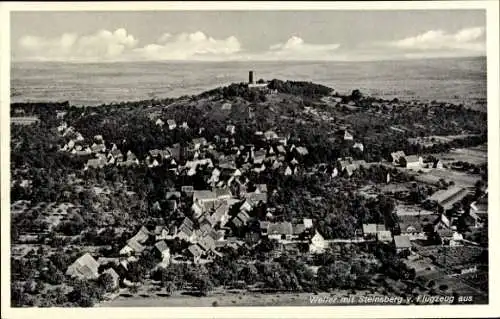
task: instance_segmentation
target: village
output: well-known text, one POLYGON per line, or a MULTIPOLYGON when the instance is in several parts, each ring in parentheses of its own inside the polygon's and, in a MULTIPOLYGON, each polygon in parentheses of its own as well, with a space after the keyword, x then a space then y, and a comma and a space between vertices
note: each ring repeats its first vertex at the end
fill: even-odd
MULTIPOLYGON (((184 131, 194 131, 194 137, 187 143, 176 143, 161 149, 149 149, 146 156, 138 156, 131 150, 105 140, 105 131, 86 138, 65 117, 65 112, 57 112, 57 137, 66 142, 58 146, 58 152, 72 157, 86 159, 80 174, 96 174, 111 167, 131 170, 142 167, 152 170, 165 169, 176 181, 163 195, 163 200, 149 203, 150 210, 173 218, 152 218, 153 222, 116 228, 113 240, 120 243, 120 248, 104 255, 99 247, 81 251, 64 270, 66 277, 81 280, 97 280, 104 276, 112 280, 105 299, 123 299, 122 294, 138 292, 142 281, 130 276, 131 264, 139 263, 147 251, 155 256, 154 263, 145 277, 151 279, 160 268, 167 269, 176 265, 208 265, 224 257, 228 248, 239 250, 242 246, 256 250, 268 242, 272 248, 267 258, 278 258, 285 254, 299 255, 307 260, 330 254, 338 247, 355 247, 364 251, 380 246, 394 255, 421 281, 423 287, 441 287, 431 290, 436 295, 449 295, 457 291, 476 296, 476 302, 488 294, 484 291, 486 269, 480 259, 486 250, 484 242, 478 242, 473 235, 487 229, 488 211, 488 190, 479 173, 466 171, 467 155, 459 156, 461 165, 452 156, 466 151, 476 154, 474 165, 486 164, 487 158, 481 147, 454 149, 450 152, 408 155, 400 149, 391 150, 390 157, 381 161, 368 162, 361 156, 345 156, 329 163, 311 163, 310 156, 318 151, 309 148, 300 139, 278 130, 252 131, 254 143, 238 144, 235 137, 242 128, 236 122, 225 125, 225 133, 212 138, 206 137, 204 127, 190 127, 187 121, 178 122, 175 118, 151 116, 151 125, 172 135, 184 131), (269 174, 286 178, 314 176, 330 181, 347 181, 368 170, 380 170, 384 175, 375 182, 369 182, 353 191, 362 198, 371 199, 382 195, 390 197, 395 203, 394 209, 378 223, 362 222, 355 225, 353 235, 334 238, 322 231, 321 221, 314 217, 286 218, 274 204, 282 189, 262 182, 257 176, 269 174), (118 236, 118 229, 127 236, 118 236)), ((70 219, 68 211, 79 211, 79 207, 68 203, 57 206, 45 205, 45 212, 39 215, 48 226, 46 236, 70 219)), ((329 138, 352 150, 352 154, 363 154, 370 147, 345 125, 338 125, 329 138)), ((14 255, 20 258, 29 254, 30 243, 40 242, 40 236, 32 233, 20 233, 11 247, 14 255)), ((267 83, 255 83, 251 71, 247 88, 272 97, 277 95, 277 90, 268 88, 267 83)), ((307 106, 303 113, 328 123, 333 119, 307 106)), ((28 208, 28 202, 19 201, 12 204, 12 215, 24 214, 28 208)), ((423 145, 431 140, 413 139, 407 143, 423 145)), ((94 184, 93 192, 105 194, 108 190, 94 184)), ((28 189, 32 182, 27 179, 16 182, 28 189)), ((95 228, 97 236, 108 231, 108 227, 95 228)), ((319 268, 312 263, 308 266, 316 276, 319 268)), ((463 137, 442 137, 444 143, 463 137)), ((341 98, 327 97, 328 101, 342 102, 341 98)), ((220 108, 229 110, 232 106, 226 102, 220 108)), ((441 141, 437 135, 431 139, 433 143, 441 141)), ((80 187, 89 187, 82 178, 80 187)))

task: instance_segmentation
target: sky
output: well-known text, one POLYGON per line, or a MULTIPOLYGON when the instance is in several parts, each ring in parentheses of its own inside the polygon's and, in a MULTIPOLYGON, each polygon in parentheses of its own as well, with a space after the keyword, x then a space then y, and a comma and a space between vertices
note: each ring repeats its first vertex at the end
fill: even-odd
POLYGON ((480 56, 486 55, 486 29, 485 10, 342 11, 331 10, 327 11, 144 11, 100 12, 96 11, 78 12, 47 11, 11 13, 11 52, 13 61, 113 62, 118 61, 207 61, 285 60, 343 61, 480 56))

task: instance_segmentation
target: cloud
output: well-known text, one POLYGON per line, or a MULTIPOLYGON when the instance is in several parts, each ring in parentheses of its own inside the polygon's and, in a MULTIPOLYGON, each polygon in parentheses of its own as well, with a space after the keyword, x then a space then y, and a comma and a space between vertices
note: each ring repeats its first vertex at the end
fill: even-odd
POLYGON ((223 39, 216 39, 206 35, 202 32, 198 31, 193 33, 182 33, 174 36, 168 33, 163 34, 155 43, 147 45, 141 48, 135 48, 133 54, 137 57, 150 60, 179 60, 202 59, 221 59, 241 51, 241 45, 237 38, 233 36, 223 39))
POLYGON ((122 28, 119 28, 113 32, 106 30, 102 30, 90 35, 79 36, 73 33, 67 33, 55 38, 48 38, 33 36, 25 36, 19 39, 17 54, 19 58, 27 60, 56 61, 83 61, 106 60, 115 60, 128 50, 135 47, 139 41, 122 28))
POLYGON ((88 62, 113 61, 164 61, 173 60, 184 61, 195 60, 218 61, 289 61, 293 60, 314 61, 354 61, 419 58, 472 56, 485 54, 485 27, 473 27, 460 30, 455 33, 449 33, 442 30, 431 30, 418 35, 388 42, 367 42, 349 46, 342 46, 336 43, 312 44, 297 36, 292 36, 285 41, 271 45, 267 48, 258 52, 246 50, 235 36, 224 38, 215 38, 200 31, 189 33, 164 33, 155 40, 140 46, 138 39, 121 27, 114 31, 103 30, 87 35, 80 35, 72 33, 65 33, 58 37, 51 38, 32 36, 28 35, 20 38, 12 53, 14 59, 20 60, 88 62))
POLYGON ((465 28, 455 33, 448 33, 442 30, 431 30, 416 36, 406 38, 388 43, 391 47, 407 50, 416 50, 423 51, 427 50, 431 51, 448 50, 456 50, 457 54, 464 54, 458 51, 464 51, 481 53, 485 53, 485 40, 484 36, 485 32, 485 27, 473 27, 471 28, 465 28))
POLYGON ((340 46, 340 44, 312 44, 306 43, 302 38, 295 36, 291 36, 286 42, 275 44, 270 46, 268 51, 264 55, 265 58, 274 59, 287 59, 291 60, 295 59, 302 60, 317 60, 332 59, 335 52, 340 46))

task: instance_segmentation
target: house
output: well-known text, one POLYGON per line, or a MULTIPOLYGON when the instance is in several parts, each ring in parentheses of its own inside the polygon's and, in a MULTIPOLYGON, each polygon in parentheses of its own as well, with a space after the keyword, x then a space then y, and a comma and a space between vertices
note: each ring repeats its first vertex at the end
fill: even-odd
POLYGON ((425 222, 429 219, 427 217, 411 216, 398 216, 399 221, 400 219, 399 226, 401 234, 407 236, 412 240, 424 240, 427 238, 424 227, 425 228, 427 224, 431 223, 431 221, 425 222))
POLYGON ((131 238, 131 240, 133 240, 137 242, 142 244, 146 242, 151 234, 144 225, 139 230, 134 237, 131 238))
POLYGON ((126 161, 122 162, 121 165, 124 166, 128 166, 137 165, 139 164, 139 160, 137 158, 134 153, 133 153, 129 150, 126 155, 126 161))
POLYGON ((169 232, 167 228, 163 226, 156 226, 154 230, 155 240, 158 241, 170 238, 169 232))
POLYGON ((364 150, 364 145, 361 143, 357 142, 355 144, 354 142, 353 148, 355 149, 359 149, 362 153, 364 150))
POLYGON ((215 201, 217 198, 217 193, 209 190, 195 190, 193 193, 193 202, 198 202, 202 204, 204 203, 211 202, 215 201))
POLYGON ((266 157, 266 151, 264 150, 257 150, 259 151, 255 151, 253 157, 253 162, 255 165, 259 165, 263 164, 264 161, 266 157))
POLYGON ((153 161, 148 161, 147 167, 148 166, 149 168, 158 167, 160 165, 158 161, 155 159, 151 160, 153 161))
POLYGON ((469 191, 465 189, 458 186, 454 186, 444 190, 440 190, 434 193, 432 196, 428 198, 428 201, 433 202, 442 207, 446 211, 453 207, 454 204, 459 202, 468 195, 469 191))
POLYGON ((199 149, 207 144, 207 140, 203 137, 199 138, 196 138, 192 139, 192 143, 195 150, 199 150, 199 149))
POLYGON ((194 245, 190 245, 187 250, 189 252, 193 259, 193 263, 198 263, 203 253, 202 249, 197 245, 193 244, 194 245))
POLYGON ((67 268, 66 275, 71 277, 75 277, 83 279, 94 279, 98 277, 98 272, 99 264, 88 252, 80 257, 72 264, 67 268))
POLYGON ((183 185, 185 186, 181 186, 181 192, 184 196, 191 197, 194 195, 194 187, 190 185, 183 185))
POLYGON ((411 169, 418 169, 424 167, 423 157, 415 155, 410 155, 403 158, 402 161, 403 162, 405 167, 411 169))
POLYGON ((89 168, 93 168, 95 169, 102 168, 106 165, 106 161, 102 159, 89 159, 86 164, 84 170, 86 170, 89 168))
POLYGON ((173 159, 177 162, 179 162, 181 157, 181 146, 178 142, 171 147, 169 147, 166 149, 172 158, 173 159))
POLYGON ((344 131, 344 135, 343 137, 344 141, 352 141, 354 138, 352 134, 351 134, 346 130, 344 131))
POLYGON ((319 254, 324 253, 324 252, 328 247, 328 243, 327 243, 322 235, 316 231, 314 235, 311 239, 309 245, 309 253, 314 254, 319 254))
POLYGON ((245 198, 252 207, 256 206, 262 203, 262 204, 266 204, 267 202, 267 193, 255 192, 249 192, 251 193, 246 193, 244 196, 245 198))
POLYGON ((105 274, 109 274, 112 280, 112 288, 113 290, 119 287, 119 284, 120 278, 117 272, 112 268, 108 268, 103 272, 101 276, 105 274))
POLYGON ((160 120, 162 119, 156 119, 158 120, 154 123, 158 126, 163 127, 164 123, 165 125, 164 121, 160 120))
POLYGON ((222 110, 231 110, 232 106, 232 104, 227 102, 225 103, 223 103, 221 107, 222 110))
POLYGON ((232 225, 233 225, 238 228, 243 226, 247 224, 250 219, 250 217, 246 211, 240 211, 231 221, 232 225))
POLYGON ((482 226, 481 222, 481 218, 478 216, 474 210, 471 210, 467 213, 465 213, 461 215, 458 219, 458 223, 468 228, 478 228, 482 226))
POLYGON ((232 135, 235 134, 236 129, 235 125, 227 125, 226 130, 228 133, 232 135))
POLYGON ((283 240, 291 240, 293 235, 293 227, 291 223, 289 222, 279 222, 277 223, 270 223, 267 230, 267 235, 269 239, 283 240))
POLYGON ((208 236, 203 236, 198 242, 198 244, 202 249, 204 252, 205 253, 209 252, 210 250, 214 250, 216 245, 215 246, 215 241, 212 237, 207 235, 208 236))
POLYGON ((398 236, 394 236, 394 245, 397 253, 400 253, 404 251, 409 251, 411 248, 411 242, 409 237, 408 236, 400 235, 396 235, 398 236))
POLYGON ((302 146, 301 146, 295 148, 296 153, 301 156, 305 156, 309 154, 307 148, 302 146))
POLYGON ((59 119, 63 119, 67 113, 68 112, 62 111, 56 111, 56 118, 59 119))
POLYGON ((263 133, 265 139, 268 140, 277 139, 279 138, 277 134, 273 131, 271 130, 269 130, 263 133))
POLYGON ((306 218, 304 218, 303 221, 303 223, 306 229, 312 229, 313 227, 313 223, 312 219, 306 218))
POLYGON ((259 221, 259 224, 260 232, 262 236, 266 236, 268 235, 268 231, 270 223, 269 221, 259 221))
POLYGON ((394 165, 401 165, 401 162, 405 157, 406 156, 404 152, 402 151, 391 152, 391 160, 394 165))
POLYGON ((391 231, 387 230, 382 230, 384 231, 379 231, 376 233, 376 237, 379 242, 383 242, 387 243, 392 242, 392 235, 391 231))
POLYGON ((193 237, 194 233, 194 225, 192 220, 186 217, 183 221, 179 227, 177 233, 176 231, 175 237, 188 241, 191 241, 193 237))
POLYGON ((434 169, 438 169, 440 170, 444 169, 444 166, 442 161, 440 160, 438 160, 433 163, 433 167, 434 169))
POLYGON ((119 252, 120 255, 125 255, 140 254, 143 250, 144 252, 145 247, 143 246, 138 242, 132 239, 130 239, 127 243, 119 252))
POLYGON ((156 254, 162 259, 162 263, 168 263, 170 259, 170 250, 168 246, 164 240, 161 240, 154 245, 155 251, 156 254))
POLYGON ((181 126, 181 128, 183 128, 185 130, 189 129, 188 123, 185 121, 184 121, 181 126))
POLYGON ((168 129, 171 130, 175 129, 177 126, 175 120, 171 119, 168 119, 167 121, 168 129))
POLYGON ((111 151, 109 152, 108 157, 111 155, 115 160, 115 164, 116 162, 120 162, 122 161, 124 156, 123 155, 121 151, 117 148, 116 144, 113 144, 112 147, 111 151))
POLYGON ((267 184, 258 184, 257 183, 255 192, 258 193, 267 193, 267 184))
POLYGON ((100 144, 93 143, 91 147, 90 147, 92 152, 95 153, 102 153, 106 151, 106 147, 104 143, 100 143, 100 144))
MULTIPOLYGON (((377 238, 379 233, 381 232, 385 232, 386 230, 385 225, 381 224, 363 224, 362 227, 363 234, 365 238, 371 238, 369 237, 377 238)), ((384 236, 386 235, 381 235, 384 236)))
POLYGON ((278 153, 279 154, 283 155, 286 154, 286 150, 284 146, 282 145, 278 145, 276 148, 276 149, 278 153))
POLYGON ((219 199, 228 199, 232 198, 232 194, 230 189, 228 188, 218 188, 215 190, 216 198, 219 199))
POLYGON ((436 219, 433 227, 435 232, 436 232, 441 229, 447 229, 451 228, 451 223, 449 219, 443 214, 440 214, 439 218, 436 219))

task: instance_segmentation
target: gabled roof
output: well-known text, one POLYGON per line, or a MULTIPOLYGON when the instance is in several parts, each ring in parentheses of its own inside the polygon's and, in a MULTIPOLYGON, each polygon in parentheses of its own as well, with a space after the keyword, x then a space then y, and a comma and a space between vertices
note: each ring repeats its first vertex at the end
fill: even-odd
POLYGON ((156 235, 157 235, 161 234, 163 230, 167 230, 168 231, 166 227, 162 226, 155 226, 154 233, 156 235))
POLYGON ((410 155, 405 157, 406 163, 413 163, 418 162, 420 161, 420 157, 417 155, 410 155))
POLYGON ((265 229, 267 230, 269 228, 270 222, 266 221, 259 221, 260 227, 261 229, 265 229))
POLYGON ((205 200, 216 200, 217 197, 215 192, 214 192, 210 190, 195 190, 193 194, 193 198, 195 199, 204 201, 205 200))
POLYGON ((226 201, 224 201, 215 207, 215 211, 213 215, 214 220, 219 221, 221 220, 224 215, 228 212, 229 208, 229 206, 226 201))
POLYGON ((380 241, 391 241, 392 239, 392 235, 391 231, 387 230, 383 230, 385 231, 381 231, 377 232, 377 239, 380 241))
POLYGON ((138 253, 142 253, 140 252, 144 251, 145 247, 143 246, 135 240, 131 239, 127 242, 127 246, 131 248, 134 252, 138 253))
POLYGON ((297 152, 298 153, 301 155, 303 155, 303 156, 308 154, 308 152, 307 148, 303 147, 304 146, 300 146, 295 149, 297 152))
POLYGON ((255 185, 256 187, 256 191, 257 191, 261 193, 267 193, 267 184, 259 184, 255 185))
POLYGON ((303 233, 304 233, 304 232, 306 228, 304 224, 297 224, 293 226, 293 232, 295 235, 299 235, 303 233))
POLYGON ((190 185, 183 185, 185 186, 181 186, 181 192, 186 192, 184 193, 190 192, 194 192, 194 187, 190 185))
POLYGON ((362 225, 363 231, 363 233, 368 234, 372 234, 376 233, 380 231, 384 231, 386 230, 385 225, 381 224, 364 224, 362 225))
POLYGON ((184 225, 190 228, 194 228, 193 227, 194 224, 192 220, 187 217, 185 217, 182 222, 181 225, 181 226, 184 225))
POLYGON ((268 234, 271 235, 275 234, 288 235, 292 235, 293 233, 293 227, 291 223, 289 222, 282 222, 278 223, 271 223, 268 228, 268 234))
POLYGON ((397 152, 392 152, 391 154, 392 160, 397 162, 398 161, 406 156, 404 152, 402 151, 395 151, 397 152))
POLYGON ((165 198, 168 200, 169 199, 179 199, 181 197, 181 193, 177 191, 168 191, 166 194, 165 198))
POLYGON ((431 201, 435 201, 446 209, 452 208, 453 204, 463 199, 469 192, 465 189, 457 186, 453 186, 446 190, 441 190, 434 193, 429 199, 431 201))
POLYGON ((248 201, 250 205, 254 206, 261 202, 263 203, 267 203, 267 193, 261 193, 254 192, 250 193, 247 193, 244 195, 245 197, 248 201))
POLYGON ((204 236, 198 243, 202 249, 206 251, 215 249, 215 242, 213 238, 209 236, 204 236))
POLYGON ((394 236, 394 241, 396 249, 397 248, 411 248, 411 242, 409 237, 408 236, 400 235, 396 235, 398 236, 394 236))
POLYGON ((136 234, 131 240, 137 241, 139 243, 144 243, 149 237, 150 233, 143 225, 136 234))
POLYGON ((203 137, 199 138, 196 138, 192 139, 192 143, 195 144, 202 144, 202 145, 207 143, 207 140, 203 137))
POLYGON ((165 251, 169 250, 169 248, 165 241, 163 240, 160 241, 155 244, 155 248, 159 251, 163 253, 165 251))
POLYGON ((229 188, 217 188, 215 191, 216 197, 220 197, 227 196, 232 197, 232 194, 229 188))
POLYGON ((72 264, 68 268, 66 274, 72 276, 76 276, 88 278, 94 278, 98 276, 98 272, 99 264, 89 253, 86 253, 80 257, 72 264))
POLYGON ((199 257, 201 256, 203 252, 201 248, 197 245, 192 245, 188 247, 188 251, 195 257, 199 257))
POLYGON ((312 219, 306 218, 304 218, 303 221, 304 226, 307 228, 311 228, 313 227, 313 223, 312 219))
POLYGON ((453 237, 453 231, 450 229, 440 229, 436 231, 439 236, 443 238, 444 237, 451 237, 449 238, 453 237))

